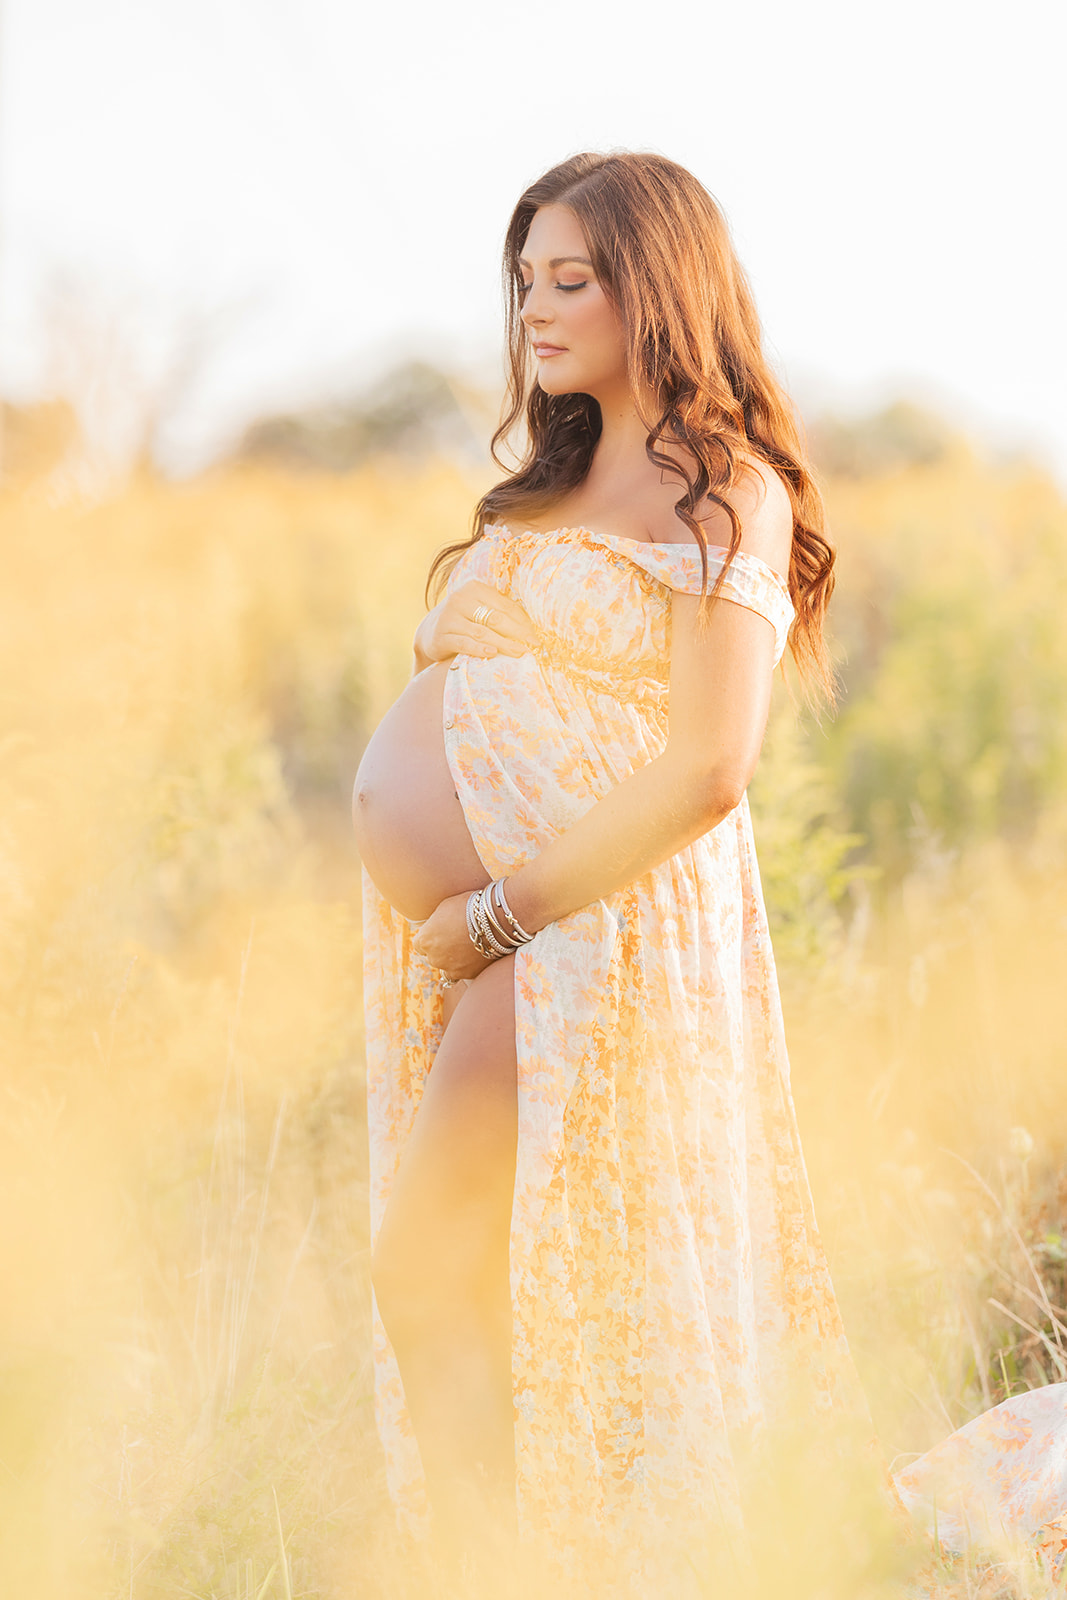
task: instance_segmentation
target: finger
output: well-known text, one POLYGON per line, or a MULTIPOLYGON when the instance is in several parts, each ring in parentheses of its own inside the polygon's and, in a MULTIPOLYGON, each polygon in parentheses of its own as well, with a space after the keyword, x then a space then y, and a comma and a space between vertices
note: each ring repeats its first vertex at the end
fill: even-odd
POLYGON ((527 643, 521 638, 503 631, 491 622, 483 625, 473 625, 469 629, 470 636, 477 639, 494 653, 501 653, 514 657, 518 657, 526 653, 528 648, 527 643))
POLYGON ((506 606, 500 603, 490 607, 492 616, 485 625, 507 638, 526 645, 534 644, 537 632, 526 612, 517 605, 509 602, 506 606))
POLYGON ((485 645, 491 645, 494 650, 517 656, 525 652, 533 641, 531 628, 529 639, 521 632, 516 624, 493 609, 490 617, 476 620, 472 617, 465 617, 456 624, 456 631, 485 645))
POLYGON ((464 654, 482 658, 490 658, 501 652, 502 646, 485 630, 477 630, 482 637, 476 637, 473 629, 469 632, 452 632, 442 636, 442 644, 450 654, 464 654))
POLYGON ((490 625, 467 624, 463 636, 472 641, 473 648, 466 652, 488 657, 503 654, 516 658, 526 653, 528 648, 524 641, 498 631, 490 625))
POLYGON ((520 604, 498 590, 479 581, 473 581, 457 590, 455 598, 462 597, 461 609, 464 616, 473 621, 475 611, 481 605, 487 606, 494 614, 490 625, 510 637, 533 643, 536 636, 536 630, 527 613, 520 604))
POLYGON ((491 621, 483 625, 486 632, 498 643, 498 647, 513 655, 522 654, 532 646, 535 641, 535 632, 529 624, 525 629, 510 619, 494 616, 491 621))

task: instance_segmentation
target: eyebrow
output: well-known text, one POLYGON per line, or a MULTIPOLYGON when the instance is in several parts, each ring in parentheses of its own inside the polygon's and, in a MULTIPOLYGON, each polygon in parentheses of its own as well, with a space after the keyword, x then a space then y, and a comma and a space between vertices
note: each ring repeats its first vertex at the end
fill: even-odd
MULTIPOLYGON (((567 263, 577 263, 592 267, 593 263, 590 259, 582 256, 574 255, 572 256, 559 256, 550 259, 548 263, 550 270, 555 270, 560 266, 567 263)), ((518 262, 521 266, 529 268, 531 264, 524 258, 520 257, 518 262)))

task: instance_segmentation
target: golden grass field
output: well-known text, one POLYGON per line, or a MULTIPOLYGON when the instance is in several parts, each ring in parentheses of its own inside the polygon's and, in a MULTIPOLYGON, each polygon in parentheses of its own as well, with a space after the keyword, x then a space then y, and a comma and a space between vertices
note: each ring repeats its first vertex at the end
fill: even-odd
MULTIPOLYGON (((54 473, 11 478, 0 491, 4 581, 0 595, 0 970, 4 1072, 0 1111, 0 1594, 26 1600, 411 1596, 434 1593, 396 1540, 382 1484, 371 1397, 357 861, 348 835, 347 798, 365 736, 406 680, 428 558, 464 530, 478 483, 455 468, 383 465, 339 478, 231 466, 181 485, 142 475, 91 506, 61 494, 54 473)), ((958 439, 932 461, 826 481, 842 569, 834 626, 846 692, 836 719, 799 717, 782 692, 752 800, 787 1009, 795 1089, 816 1200, 850 1337, 888 1454, 921 1450, 1006 1393, 1067 1376, 1067 508, 1035 467, 983 461, 958 439)), ((828 1559, 801 1536, 799 1515, 760 1594, 842 1596, 898 1593, 901 1568, 873 1536, 828 1559)), ((1032 1572, 990 1573, 968 1563, 935 1572, 933 1594, 1047 1594, 1032 1572)))

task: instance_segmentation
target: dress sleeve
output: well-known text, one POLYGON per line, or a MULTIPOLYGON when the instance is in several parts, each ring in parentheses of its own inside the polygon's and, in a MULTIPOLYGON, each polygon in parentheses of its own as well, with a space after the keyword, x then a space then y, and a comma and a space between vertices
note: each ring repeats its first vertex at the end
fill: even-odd
MULTIPOLYGON (((755 612, 770 622, 775 632, 775 665, 781 659, 786 645, 789 627, 795 614, 786 583, 778 573, 759 557, 739 551, 730 563, 720 596, 755 612)), ((700 551, 695 544, 648 544, 599 534, 595 540, 621 553, 666 586, 680 593, 697 594, 701 592, 701 570, 700 551)), ((726 561, 727 552, 719 547, 708 547, 708 590, 713 587, 726 561)))

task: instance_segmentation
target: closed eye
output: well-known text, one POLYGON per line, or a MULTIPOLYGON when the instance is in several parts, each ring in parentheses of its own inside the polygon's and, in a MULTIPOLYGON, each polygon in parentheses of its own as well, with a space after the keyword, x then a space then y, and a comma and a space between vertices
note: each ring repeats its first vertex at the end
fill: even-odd
MULTIPOLYGON (((572 284, 566 284, 558 283, 553 286, 558 290, 565 293, 571 293, 584 288, 588 286, 588 279, 581 282, 572 284)), ((518 294, 520 302, 533 286, 530 284, 523 283, 518 286, 518 294)))

